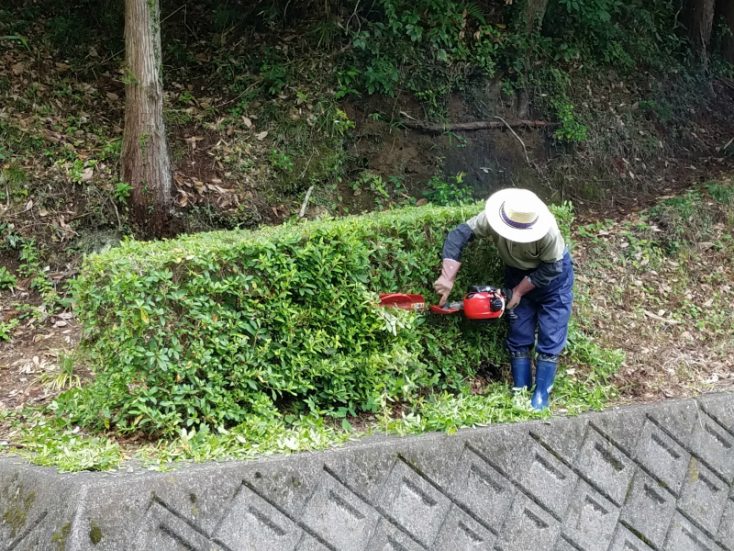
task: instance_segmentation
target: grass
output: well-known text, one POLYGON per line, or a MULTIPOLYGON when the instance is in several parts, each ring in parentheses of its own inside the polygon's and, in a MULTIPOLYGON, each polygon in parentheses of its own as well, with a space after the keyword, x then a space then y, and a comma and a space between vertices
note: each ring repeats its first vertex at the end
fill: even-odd
POLYGON ((734 187, 730 181, 709 183, 676 197, 664 199, 643 213, 601 228, 591 225, 578 229, 578 233, 585 233, 580 253, 582 273, 578 283, 582 298, 578 303, 578 318, 583 324, 583 329, 609 346, 624 349, 627 357, 614 381, 620 392, 620 400, 652 399, 675 396, 685 396, 715 389, 723 390, 730 381, 732 340, 734 320, 730 314, 734 293, 731 282, 734 278, 734 241, 732 237, 734 205, 734 187))

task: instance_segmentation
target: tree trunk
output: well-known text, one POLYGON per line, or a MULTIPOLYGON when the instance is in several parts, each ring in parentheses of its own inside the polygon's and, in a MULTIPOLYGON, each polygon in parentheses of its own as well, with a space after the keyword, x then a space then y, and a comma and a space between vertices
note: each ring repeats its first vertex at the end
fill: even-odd
POLYGON ((728 30, 722 38, 722 55, 729 62, 734 64, 734 1, 730 0, 718 0, 716 7, 716 22, 722 21, 728 26, 728 30))
POLYGON ((125 122, 122 151, 122 180, 132 186, 132 210, 135 221, 146 234, 157 237, 168 233, 172 200, 172 183, 163 116, 163 97, 159 0, 125 0, 125 56, 126 62, 125 89, 126 93, 125 122))
MULTIPOLYGON (((517 18, 514 23, 515 31, 519 34, 524 34, 527 39, 525 43, 529 47, 533 39, 533 35, 538 34, 542 26, 548 4, 548 0, 524 0, 518 7, 517 18)), ((524 119, 528 117, 530 110, 530 97, 527 89, 522 89, 517 92, 516 113, 519 119, 524 119)), ((524 72, 526 73, 530 71, 533 64, 531 57, 532 48, 528 48, 525 54, 524 72)))
POLYGON ((688 31, 688 36, 694 50, 700 58, 705 67, 708 62, 708 51, 712 30, 714 16, 715 0, 687 0, 684 18, 685 24, 688 31))
POLYGON ((548 0, 526 0, 522 10, 520 28, 529 34, 538 31, 542 25, 545 14, 547 8, 548 0))

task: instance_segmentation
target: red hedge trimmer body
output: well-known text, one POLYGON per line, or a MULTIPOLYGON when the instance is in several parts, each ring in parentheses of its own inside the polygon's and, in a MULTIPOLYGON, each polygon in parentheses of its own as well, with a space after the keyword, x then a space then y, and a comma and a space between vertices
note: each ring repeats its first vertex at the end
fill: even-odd
POLYGON ((507 302, 511 296, 511 291, 486 285, 475 285, 470 287, 468 293, 461 302, 450 302, 442 306, 436 305, 427 305, 422 295, 416 294, 390 293, 380 295, 380 305, 387 307, 394 307, 421 312, 427 310, 435 314, 448 315, 463 312, 464 317, 471 320, 491 320, 500 318, 504 314, 507 302))

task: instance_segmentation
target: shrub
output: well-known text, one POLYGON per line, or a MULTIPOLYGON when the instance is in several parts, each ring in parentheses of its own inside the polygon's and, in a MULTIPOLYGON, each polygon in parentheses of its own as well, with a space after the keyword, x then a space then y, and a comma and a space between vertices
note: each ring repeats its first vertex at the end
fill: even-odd
MULTIPOLYGON (((262 229, 256 232, 238 231, 199 234, 156 243, 128 241, 116 249, 87 257, 74 287, 79 316, 84 326, 84 341, 97 367, 95 380, 87 387, 66 392, 58 401, 59 412, 86 426, 167 435, 188 426, 227 427, 241 422, 252 412, 268 406, 295 413, 306 410, 334 416, 376 410, 380 402, 410 400, 430 390, 459 390, 482 362, 499 362, 503 354, 503 324, 476 324, 460 319, 379 308, 378 292, 418 292, 433 300, 432 281, 437 277, 443 238, 449 229, 478 211, 480 205, 467 206, 410 208, 378 214, 262 229)), ((469 283, 500 283, 500 264, 488 242, 471 243, 455 292, 457 298, 469 283)), ((569 214, 560 209, 564 221, 569 214)))

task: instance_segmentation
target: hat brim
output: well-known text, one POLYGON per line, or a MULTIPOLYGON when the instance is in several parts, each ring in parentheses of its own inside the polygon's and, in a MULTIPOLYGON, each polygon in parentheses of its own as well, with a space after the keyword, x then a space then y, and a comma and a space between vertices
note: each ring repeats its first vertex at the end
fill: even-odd
POLYGON ((496 191, 487 201, 485 207, 485 216, 491 228, 501 236, 513 242, 520 243, 530 243, 539 240, 545 236, 551 228, 554 219, 552 214, 545 204, 540 200, 536 206, 538 217, 530 227, 524 228, 517 228, 510 225, 504 220, 501 214, 501 209, 503 205, 516 191, 511 188, 496 191))

